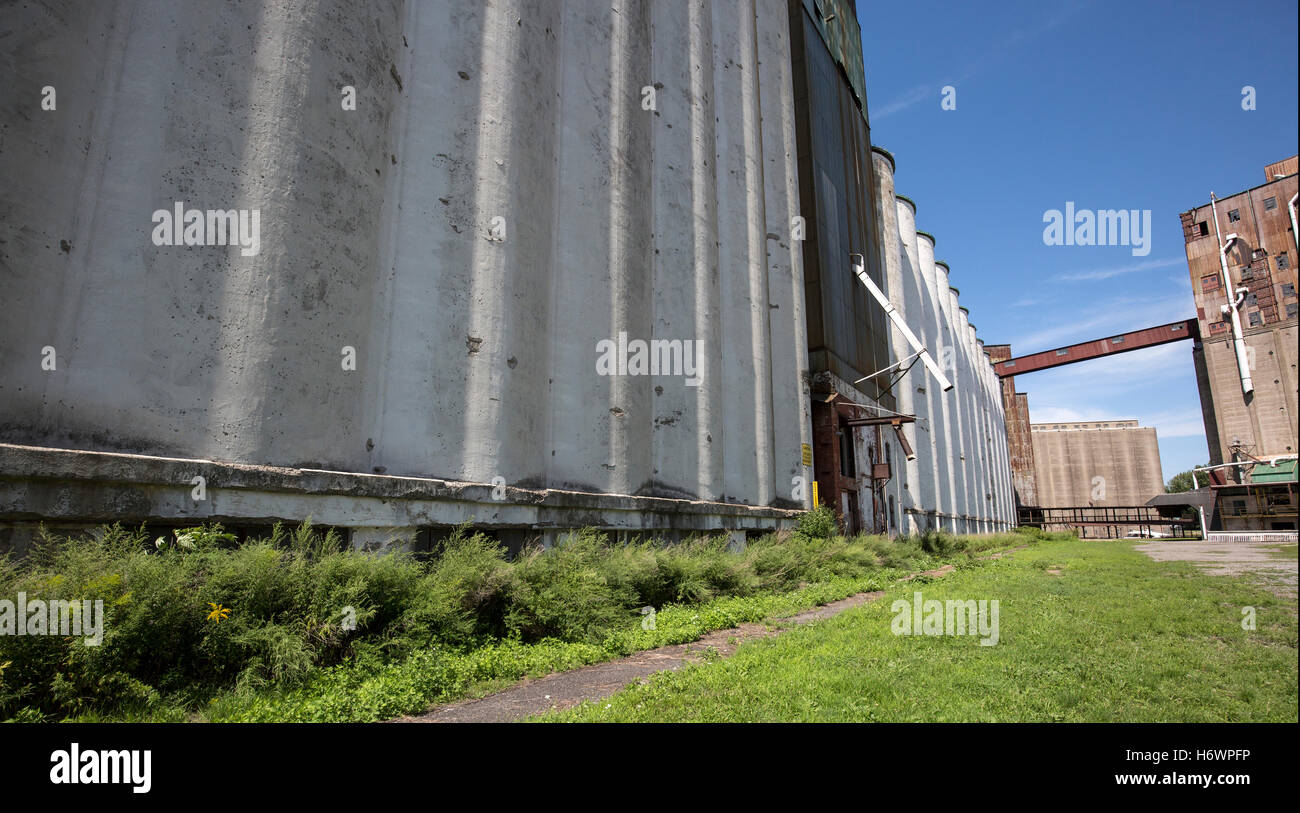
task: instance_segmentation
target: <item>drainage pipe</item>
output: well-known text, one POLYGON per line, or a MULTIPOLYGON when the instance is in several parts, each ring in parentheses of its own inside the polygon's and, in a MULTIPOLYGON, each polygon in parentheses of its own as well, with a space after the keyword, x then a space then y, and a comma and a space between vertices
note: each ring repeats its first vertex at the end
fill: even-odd
POLYGON ((1250 395, 1253 391, 1253 385, 1240 316, 1240 305, 1244 298, 1239 296, 1234 299, 1234 291, 1226 260, 1226 253, 1235 243, 1238 238, 1236 233, 1229 234, 1224 242, 1220 237, 1216 199, 1211 192, 1212 212, 1215 225, 1216 240, 1220 246, 1219 251, 1221 270, 1226 295, 1229 299, 1230 304, 1223 307, 1224 312, 1230 313, 1233 340, 1243 395, 1250 395))
POLYGON ((1300 197, 1300 193, 1291 198, 1288 205, 1292 227, 1293 237, 1293 242, 1296 243, 1298 252, 1300 252, 1300 234, 1297 233, 1297 202, 1300 197))

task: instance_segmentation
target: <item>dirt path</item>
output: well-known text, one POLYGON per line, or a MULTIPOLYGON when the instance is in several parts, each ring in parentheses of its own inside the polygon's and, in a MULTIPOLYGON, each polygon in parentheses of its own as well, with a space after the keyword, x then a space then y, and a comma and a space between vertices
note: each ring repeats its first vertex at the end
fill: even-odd
POLYGON ((1279 555, 1280 546, 1276 543, 1182 541, 1164 540, 1139 544, 1134 547, 1157 561, 1189 561, 1211 575, 1247 575, 1256 577, 1270 590, 1280 595, 1295 597, 1297 593, 1297 560, 1279 555))
MULTIPOLYGON (((485 697, 460 701, 439 707, 422 715, 401 717, 391 722, 511 722, 548 711, 566 709, 588 700, 599 700, 610 696, 634 681, 645 681, 656 672, 678 669, 687 664, 700 661, 712 649, 720 657, 730 657, 744 641, 777 635, 787 628, 831 617, 879 598, 884 591, 862 593, 790 616, 772 619, 769 623, 749 623, 733 628, 711 632, 690 643, 662 647, 637 653, 622 659, 524 681, 508 689, 485 697)), ((951 564, 935 570, 925 571, 921 575, 941 578, 954 570, 951 564)), ((910 580, 919 575, 914 573, 902 579, 910 580)), ((1001 554, 995 554, 987 558, 1000 558, 1001 554)))
POLYGON ((507 690, 481 698, 461 701, 437 708, 423 715, 399 718, 393 722, 509 722, 554 709, 566 709, 585 701, 608 697, 634 681, 647 679, 653 673, 668 670, 674 671, 691 662, 699 662, 711 648, 721 657, 730 657, 744 641, 773 636, 782 632, 780 626, 799 625, 830 617, 878 598, 884 592, 876 591, 856 595, 791 616, 772 620, 777 627, 756 623, 746 623, 737 627, 708 633, 691 643, 662 647, 637 653, 622 659, 524 681, 507 690))

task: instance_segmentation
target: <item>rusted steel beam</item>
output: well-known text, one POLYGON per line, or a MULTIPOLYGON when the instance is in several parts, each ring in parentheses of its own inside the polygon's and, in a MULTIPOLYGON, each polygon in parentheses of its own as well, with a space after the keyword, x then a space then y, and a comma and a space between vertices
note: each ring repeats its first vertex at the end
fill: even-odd
POLYGON ((1146 348, 1187 339, 1196 339, 1199 335, 1197 319, 1186 320, 1129 332, 1010 359, 993 364, 996 374, 1001 378, 1007 378, 1087 360, 1146 348))

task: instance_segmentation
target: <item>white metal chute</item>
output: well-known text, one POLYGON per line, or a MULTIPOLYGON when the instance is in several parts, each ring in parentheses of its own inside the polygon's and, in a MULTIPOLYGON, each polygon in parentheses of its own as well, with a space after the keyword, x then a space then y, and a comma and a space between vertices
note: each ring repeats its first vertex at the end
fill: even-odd
POLYGON ((865 272, 862 255, 851 253, 850 257, 853 262, 854 273, 883 308, 893 324, 897 327, 926 368, 941 386, 942 391, 950 391, 953 386, 926 348, 918 340, 915 335, 898 313, 887 297, 865 272))
POLYGON ((1219 249, 1220 264, 1225 296, 1229 296, 1229 304, 1223 308, 1230 317, 1234 347, 1243 395, 1250 395, 1253 391, 1253 382, 1240 314, 1240 306, 1245 298, 1244 294, 1238 296, 1236 300, 1232 300, 1233 287, 1226 258, 1226 254, 1238 240, 1238 234, 1232 233, 1221 239, 1217 214, 1217 202, 1213 192, 1211 192, 1212 213, 1215 225, 1215 235, 1220 244, 1219 249))

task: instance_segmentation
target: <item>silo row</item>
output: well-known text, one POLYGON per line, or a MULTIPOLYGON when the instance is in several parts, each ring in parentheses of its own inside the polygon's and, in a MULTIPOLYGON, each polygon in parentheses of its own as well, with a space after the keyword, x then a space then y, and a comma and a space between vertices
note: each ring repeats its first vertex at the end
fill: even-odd
MULTIPOLYGON (((999 382, 967 311, 959 303, 959 290, 951 284, 949 264, 935 258, 935 237, 916 228, 916 203, 896 193, 894 185, 895 161, 886 150, 872 148, 880 209, 882 266, 886 269, 890 302, 954 385, 947 393, 919 362, 894 386, 901 414, 915 416, 915 422, 904 425, 916 457, 897 467, 902 514, 899 530, 906 534, 937 528, 957 533, 984 533, 1007 529, 1015 524, 1009 456, 999 382)), ((894 359, 906 359, 914 353, 897 326, 890 329, 894 359)))

